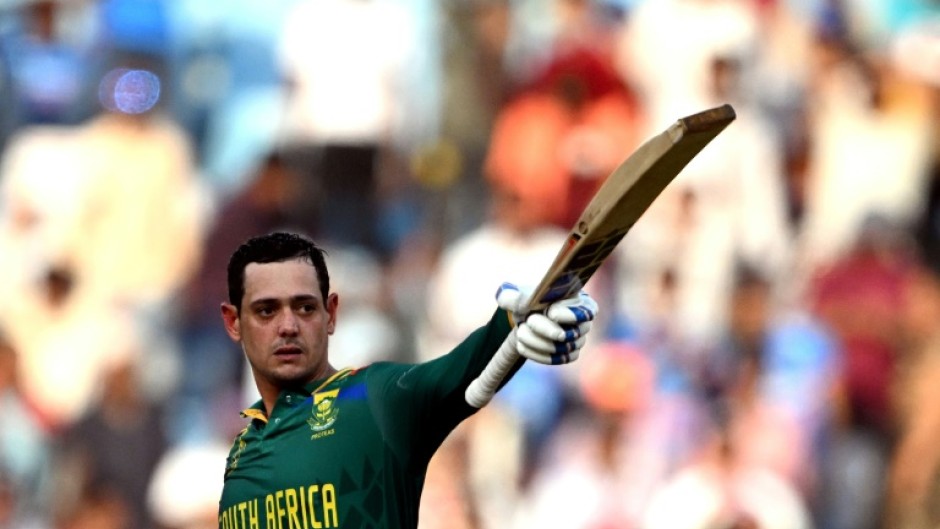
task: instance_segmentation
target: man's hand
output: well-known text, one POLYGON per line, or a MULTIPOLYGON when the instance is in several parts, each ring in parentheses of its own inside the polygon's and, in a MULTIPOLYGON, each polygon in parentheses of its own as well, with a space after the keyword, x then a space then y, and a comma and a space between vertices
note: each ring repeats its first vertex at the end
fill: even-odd
POLYGON ((554 365, 565 364, 576 361, 597 313, 598 305, 583 289, 573 296, 553 303, 543 312, 522 313, 528 302, 530 293, 511 283, 504 283, 498 290, 496 296, 498 305, 510 313, 517 327, 516 334, 516 349, 521 356, 543 364, 554 365))

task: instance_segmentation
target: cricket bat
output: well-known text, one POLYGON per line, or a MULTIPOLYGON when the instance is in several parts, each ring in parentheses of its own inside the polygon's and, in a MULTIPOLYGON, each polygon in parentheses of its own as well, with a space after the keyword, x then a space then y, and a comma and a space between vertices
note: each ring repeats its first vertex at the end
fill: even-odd
MULTIPOLYGON (((603 183, 577 220, 552 264, 533 292, 525 313, 544 310, 553 302, 571 296, 583 287, 629 230, 663 190, 699 152, 734 120, 736 115, 732 107, 726 104, 679 119, 665 130, 649 139, 624 161, 603 183)), ((465 390, 465 399, 472 407, 481 408, 491 400, 501 383, 520 359, 515 347, 514 328, 484 370, 465 390)))

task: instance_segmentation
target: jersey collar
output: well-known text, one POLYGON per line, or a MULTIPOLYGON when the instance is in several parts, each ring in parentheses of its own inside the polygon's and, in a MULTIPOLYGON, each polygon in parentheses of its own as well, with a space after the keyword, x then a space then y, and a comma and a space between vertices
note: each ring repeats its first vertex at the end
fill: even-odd
MULTIPOLYGON (((323 381, 315 381, 305 386, 305 391, 314 394, 332 383, 342 379, 358 371, 352 368, 345 368, 335 373, 323 381)), ((267 424, 268 418, 264 410, 263 401, 259 400, 256 403, 240 412, 242 417, 260 421, 267 424)))

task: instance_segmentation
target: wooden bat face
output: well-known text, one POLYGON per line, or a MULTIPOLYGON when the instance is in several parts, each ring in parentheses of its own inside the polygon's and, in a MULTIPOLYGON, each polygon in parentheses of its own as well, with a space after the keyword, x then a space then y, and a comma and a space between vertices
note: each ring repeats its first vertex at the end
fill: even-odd
POLYGON ((663 190, 700 151, 735 119, 734 110, 728 104, 680 119, 668 129, 644 143, 606 179, 571 230, 567 240, 534 293, 531 309, 536 310, 543 308, 552 302, 569 296, 583 287, 629 230, 663 190))

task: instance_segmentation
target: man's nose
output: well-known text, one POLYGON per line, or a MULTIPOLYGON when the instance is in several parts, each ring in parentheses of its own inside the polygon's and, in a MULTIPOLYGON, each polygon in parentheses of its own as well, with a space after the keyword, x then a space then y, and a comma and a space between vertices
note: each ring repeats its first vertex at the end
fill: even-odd
POLYGON ((299 324, 297 316, 293 312, 288 310, 283 312, 279 321, 279 325, 278 330, 280 335, 285 336, 296 336, 299 332, 299 324))

